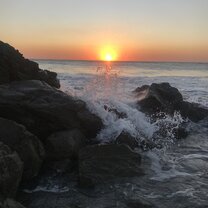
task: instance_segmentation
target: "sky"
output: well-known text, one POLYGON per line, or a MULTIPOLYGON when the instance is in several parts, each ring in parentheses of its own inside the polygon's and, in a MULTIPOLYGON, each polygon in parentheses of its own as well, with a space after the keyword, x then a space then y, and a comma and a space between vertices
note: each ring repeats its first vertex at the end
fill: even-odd
POLYGON ((55 59, 90 60, 96 60, 105 59, 106 56, 111 56, 112 60, 129 61, 179 61, 208 62, 208 0, 0 0, 0 40, 8 43, 15 47, 28 58, 55 59))

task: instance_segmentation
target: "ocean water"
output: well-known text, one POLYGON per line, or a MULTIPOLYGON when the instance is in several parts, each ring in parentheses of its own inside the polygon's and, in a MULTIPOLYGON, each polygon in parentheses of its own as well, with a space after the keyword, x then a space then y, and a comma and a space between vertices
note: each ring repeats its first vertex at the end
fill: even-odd
POLYGON ((136 108, 136 99, 131 92, 138 87, 147 84, 165 82, 169 82, 172 86, 177 87, 182 94, 184 99, 190 102, 198 103, 208 108, 208 63, 151 63, 129 62, 114 62, 110 63, 91 61, 64 61, 36 60, 42 69, 47 69, 57 72, 61 83, 61 89, 67 93, 86 101, 88 108, 94 113, 101 117, 106 127, 97 135, 97 139, 102 143, 107 143, 113 140, 124 130, 136 137, 151 140, 153 136, 161 127, 167 130, 165 137, 158 139, 158 143, 162 144, 163 148, 150 150, 142 153, 143 159, 142 165, 145 171, 145 176, 131 179, 126 182, 111 184, 109 186, 101 187, 93 193, 93 197, 89 197, 79 191, 74 184, 65 181, 64 184, 58 180, 50 181, 50 187, 40 187, 33 191, 41 190, 46 192, 61 193, 66 189, 66 196, 81 207, 94 207, 98 208, 111 207, 125 207, 125 201, 144 199, 156 206, 161 208, 190 207, 208 207, 208 120, 204 119, 198 123, 194 123, 182 119, 180 115, 176 112, 174 117, 166 116, 155 122, 151 122, 150 119, 136 108), (173 129, 178 127, 181 123, 185 123, 189 134, 188 138, 177 140, 172 133, 173 129), (104 109, 105 106, 126 114, 128 118, 118 118, 115 114, 104 109))

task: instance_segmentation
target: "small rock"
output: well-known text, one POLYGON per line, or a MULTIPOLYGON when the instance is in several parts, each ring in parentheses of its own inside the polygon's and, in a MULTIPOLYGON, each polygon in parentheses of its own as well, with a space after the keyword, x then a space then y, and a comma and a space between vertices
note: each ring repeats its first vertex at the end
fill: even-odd
POLYGON ((134 148, 138 147, 138 143, 137 139, 129 134, 128 132, 122 131, 121 133, 116 139, 115 143, 118 144, 124 144, 128 146, 133 149, 136 149, 134 148))

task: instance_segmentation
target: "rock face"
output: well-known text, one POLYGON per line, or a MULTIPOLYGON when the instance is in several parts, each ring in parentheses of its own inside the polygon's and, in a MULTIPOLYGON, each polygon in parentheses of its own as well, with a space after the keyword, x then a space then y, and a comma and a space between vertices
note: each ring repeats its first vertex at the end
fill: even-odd
POLYGON ((6 119, 0 118, 0 141, 4 142, 4 144, 8 145, 11 149, 16 151, 24 163, 24 166, 23 179, 30 179, 37 175, 41 167, 44 156, 44 149, 41 142, 40 142, 38 138, 26 130, 24 126, 20 125, 15 122, 6 119))
POLYGON ((79 130, 75 129, 73 130, 59 132, 52 134, 48 139, 47 137, 46 144, 47 156, 49 159, 56 160, 60 160, 69 158, 70 159, 77 158, 78 156, 79 149, 85 145, 86 140, 84 136, 79 130))
POLYGON ((137 153, 132 151, 128 146, 124 145, 91 145, 93 146, 88 146, 80 150, 79 157, 79 173, 80 181, 81 185, 86 186, 92 186, 98 183, 105 183, 105 181, 121 177, 130 177, 139 176, 143 173, 140 167, 141 161, 141 156, 137 153))
POLYGON ((57 78, 57 74, 53 72, 51 72, 47 70, 41 70, 36 62, 34 62, 24 58, 19 52, 20 51, 16 50, 11 46, 1 41, 0 42, 0 84, 7 83, 12 82, 10 81, 31 80, 39 80, 44 81, 50 85, 54 87, 59 88, 60 86, 59 80, 57 78))
POLYGON ((141 87, 138 87, 134 92, 134 93, 138 99, 138 103, 142 111, 146 112, 150 114, 154 114, 160 112, 164 112, 169 114, 173 114, 175 110, 176 111, 179 111, 183 117, 189 118, 192 121, 196 122, 208 116, 208 109, 203 108, 196 104, 183 101, 183 98, 181 94, 178 90, 178 89, 173 87, 168 83, 160 83, 158 84, 154 83, 151 86, 145 85, 141 87))
POLYGON ((12 152, 10 148, 6 145, 4 145, 1 141, 0 143, 0 195, 2 195, 4 197, 14 197, 16 193, 17 189, 19 185, 20 180, 21 180, 23 168, 23 164, 16 152, 12 152))
POLYGON ((0 116, 8 119, 13 120, 25 126, 28 130, 39 138, 44 140, 48 137, 53 133, 60 131, 72 129, 76 128, 81 129, 83 133, 87 138, 94 138, 103 125, 101 119, 95 115, 89 112, 84 102, 76 99, 56 89, 51 87, 45 83, 40 81, 29 81, 13 82, 9 84, 5 85, 0 85, 0 116))

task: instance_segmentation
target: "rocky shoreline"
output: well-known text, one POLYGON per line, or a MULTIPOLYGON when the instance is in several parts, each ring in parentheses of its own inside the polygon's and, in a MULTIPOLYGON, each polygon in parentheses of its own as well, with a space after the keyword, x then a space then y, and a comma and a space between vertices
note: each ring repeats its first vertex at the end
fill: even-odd
MULTIPOLYGON (((40 69, 37 63, 31 61, 24 58, 19 52, 9 45, 0 41, 0 207, 5 208, 22 208, 23 206, 19 202, 15 201, 21 187, 34 181, 45 171, 53 170, 75 174, 76 182, 80 187, 95 187, 97 183, 102 184, 106 182, 117 178, 136 177, 145 174, 141 167, 142 159, 138 151, 146 151, 153 148, 159 148, 152 138, 151 142, 148 139, 142 140, 133 137, 126 132, 122 132, 114 142, 100 145, 96 140, 96 136, 104 126, 102 120, 96 115, 90 112, 85 102, 69 95, 59 90, 60 84, 56 73, 40 69)), ((177 111, 185 118, 193 122, 198 122, 208 116, 208 110, 202 106, 184 101, 180 92, 168 83, 164 83, 156 84, 154 83, 150 86, 146 86, 139 87, 132 93, 137 99, 138 109, 144 112, 154 120, 163 114, 167 114, 171 116, 177 111)), ((174 131, 176 138, 181 138, 186 137, 187 133, 185 128, 182 126, 174 131)), ((114 109, 104 106, 105 110, 113 112, 119 117, 125 117, 125 114, 114 109)), ((154 207, 150 205, 145 205, 137 202, 135 206, 154 207)), ((161 128, 159 132, 160 136, 164 136, 165 129, 161 128)), ((159 135, 155 135, 155 141, 159 135)), ((27 203, 22 202, 27 207, 27 203)))

